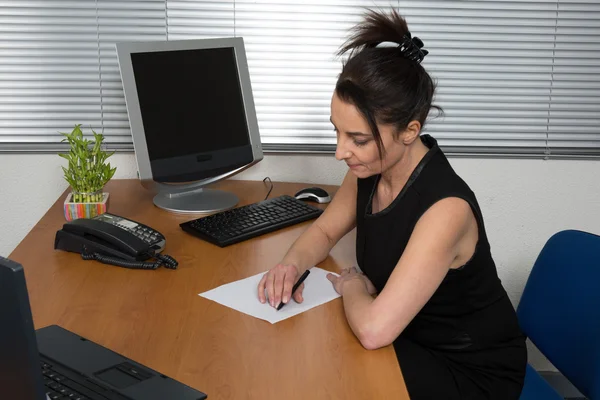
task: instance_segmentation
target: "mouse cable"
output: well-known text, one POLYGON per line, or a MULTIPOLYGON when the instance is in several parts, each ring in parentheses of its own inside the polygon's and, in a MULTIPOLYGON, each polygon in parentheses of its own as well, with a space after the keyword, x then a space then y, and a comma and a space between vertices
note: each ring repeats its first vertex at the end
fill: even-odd
POLYGON ((264 183, 268 180, 270 184, 270 187, 268 191, 266 196, 265 196, 264 200, 267 200, 274 186, 273 182, 271 180, 268 176, 263 179, 263 183, 264 183))

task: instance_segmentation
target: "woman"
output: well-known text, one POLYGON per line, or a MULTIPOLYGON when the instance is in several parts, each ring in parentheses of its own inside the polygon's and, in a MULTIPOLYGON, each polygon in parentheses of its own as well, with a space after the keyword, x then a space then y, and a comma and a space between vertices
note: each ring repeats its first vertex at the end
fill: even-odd
MULTIPOLYGON (((394 11, 390 15, 370 12, 340 53, 351 52, 338 79, 331 103, 331 120, 337 135, 336 159, 345 161, 350 169, 332 202, 321 216, 297 240, 280 263, 263 276, 258 288, 259 299, 275 307, 290 300, 292 285, 305 270, 325 259, 332 247, 350 230, 357 228, 356 253, 360 272, 353 268, 343 270, 339 276, 327 275, 337 291, 342 295, 346 317, 352 330, 366 349, 374 349, 393 344, 411 399, 518 399, 523 383, 527 356, 524 337, 519 328, 514 309, 498 277, 485 230, 482 215, 474 194, 455 172, 432 137, 420 134, 430 109, 434 93, 433 81, 420 63, 427 53, 419 39, 411 37, 404 19, 394 11)), ((294 301, 303 302, 301 288, 294 293, 294 301)))

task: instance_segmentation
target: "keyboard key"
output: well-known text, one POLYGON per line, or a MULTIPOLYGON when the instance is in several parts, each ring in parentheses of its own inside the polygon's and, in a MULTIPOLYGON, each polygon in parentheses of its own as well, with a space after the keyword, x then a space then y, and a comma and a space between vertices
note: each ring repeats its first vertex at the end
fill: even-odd
POLYGON ((47 391, 46 393, 49 399, 54 400, 61 400, 64 398, 61 394, 51 391, 47 391))
POLYGON ((52 381, 48 383, 47 386, 48 387, 56 391, 57 391, 57 389, 61 386, 56 382, 52 381))

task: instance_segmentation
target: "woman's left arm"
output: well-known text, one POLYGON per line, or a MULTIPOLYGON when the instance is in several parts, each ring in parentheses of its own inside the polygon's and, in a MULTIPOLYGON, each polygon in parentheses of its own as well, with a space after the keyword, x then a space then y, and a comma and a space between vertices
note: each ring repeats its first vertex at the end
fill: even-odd
POLYGON ((375 349, 389 345, 395 340, 431 297, 439 286, 459 254, 459 246, 469 230, 470 225, 474 222, 474 216, 467 202, 458 198, 447 198, 437 202, 424 213, 415 226, 405 250, 381 293, 375 298, 371 297, 368 279, 355 271, 347 270, 338 277, 332 274, 328 275, 337 291, 342 294, 345 312, 350 326, 362 345, 367 349, 375 349))

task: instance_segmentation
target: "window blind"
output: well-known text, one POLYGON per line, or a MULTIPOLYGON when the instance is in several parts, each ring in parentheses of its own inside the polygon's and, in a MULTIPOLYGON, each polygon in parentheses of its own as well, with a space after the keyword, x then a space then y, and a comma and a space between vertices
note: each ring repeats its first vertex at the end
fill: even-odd
POLYGON ((97 37, 96 7, 92 1, 1 1, 0 6, 0 142, 3 147, 10 144, 19 144, 37 146, 46 143, 54 143, 61 140, 56 131, 64 131, 72 124, 79 123, 100 128, 101 106, 97 37))
POLYGON ((166 40, 165 9, 164 1, 158 0, 121 1, 117 0, 92 0, 96 5, 97 18, 98 50, 101 105, 101 122, 100 129, 114 147, 131 147, 132 142, 129 126, 129 121, 126 108, 115 46, 115 42, 138 41, 153 41, 166 40))
POLYGON ((353 25, 360 21, 366 7, 383 10, 398 9, 406 18, 413 34, 421 38, 430 52, 423 64, 438 83, 436 103, 444 109, 445 116, 429 120, 424 131, 436 137, 447 153, 459 155, 558 157, 600 156, 600 5, 595 1, 546 0, 478 1, 430 0, 141 0, 29 1, 0 1, 0 151, 56 151, 61 138, 56 131, 69 131, 76 122, 103 132, 111 149, 132 149, 129 127, 114 45, 118 41, 145 40, 173 40, 236 36, 244 37, 262 141, 266 151, 333 151, 336 139, 329 121, 329 103, 342 61, 334 56, 353 25))
POLYGON ((600 3, 596 0, 580 1, 560 0, 557 9, 557 20, 555 52, 551 91, 549 130, 549 151, 552 155, 579 154, 597 154, 600 143, 600 3))
MULTIPOLYGON (((235 0, 236 34, 244 38, 262 142, 268 145, 284 145, 292 149, 308 145, 314 148, 332 148, 335 144, 335 136, 330 120, 330 102, 337 77, 341 70, 341 61, 335 55, 351 27, 361 20, 366 2, 332 0, 274 1, 235 0)), ((370 7, 387 10, 396 5, 397 1, 368 1, 370 7)))
POLYGON ((437 103, 445 110, 445 117, 432 120, 426 130, 439 140, 440 144, 461 153, 470 151, 515 154, 545 154, 547 146, 549 109, 557 1, 429 1, 425 0, 401 1, 399 7, 406 18, 411 30, 422 39, 431 51, 422 64, 438 82, 437 103))

